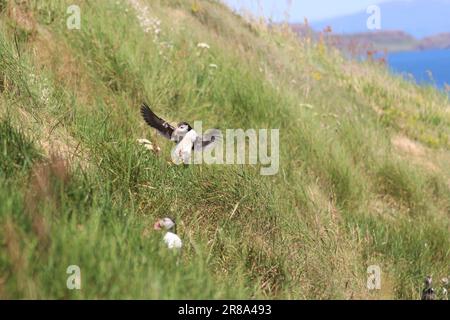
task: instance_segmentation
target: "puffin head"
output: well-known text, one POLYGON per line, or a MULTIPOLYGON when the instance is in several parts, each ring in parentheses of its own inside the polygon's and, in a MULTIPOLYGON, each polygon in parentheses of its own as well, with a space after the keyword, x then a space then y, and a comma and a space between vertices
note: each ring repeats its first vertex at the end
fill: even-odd
POLYGON ((426 277, 424 282, 426 287, 430 287, 432 284, 432 277, 430 276, 428 276, 426 277))
POLYGON ((162 219, 159 219, 154 225, 154 229, 157 230, 161 230, 163 229, 167 231, 171 231, 175 232, 176 224, 173 218, 166 217, 162 219))
POLYGON ((188 132, 192 130, 192 127, 186 122, 182 122, 178 124, 176 128, 172 134, 171 140, 176 141, 181 141, 188 132))

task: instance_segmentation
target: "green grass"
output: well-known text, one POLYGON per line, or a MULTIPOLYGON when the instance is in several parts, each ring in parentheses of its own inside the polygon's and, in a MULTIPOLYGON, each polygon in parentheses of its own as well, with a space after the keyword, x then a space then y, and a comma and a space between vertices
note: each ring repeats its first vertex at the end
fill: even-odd
POLYGON ((30 168, 34 160, 39 157, 38 153, 32 142, 27 140, 27 138, 19 131, 12 127, 10 122, 7 120, 3 120, 0 124, 0 141, 2 142, 0 156, 0 175, 4 178, 10 178, 16 176, 30 168))
POLYGON ((216 1, 139 1, 150 6, 147 14, 161 20, 161 34, 145 33, 129 0, 81 2, 82 30, 68 30, 65 26, 68 1, 7 2, 21 14, 14 16, 0 4, 0 270, 0 298, 108 299, 113 298, 182 298, 205 299, 228 298, 353 299, 383 298, 418 299, 423 278, 430 273, 437 279, 448 275, 449 248, 450 174, 448 170, 450 122, 448 98, 433 89, 421 88, 392 75, 380 65, 347 61, 334 49, 306 38, 298 39, 285 27, 266 28, 262 23, 244 20, 216 1), (258 166, 229 165, 180 167, 169 164, 171 146, 144 124, 138 111, 141 101, 148 101, 156 112, 169 119, 203 120, 203 128, 280 128, 280 172, 274 176, 260 176, 258 166), (161 237, 151 229, 156 218, 175 215, 184 247, 179 256, 165 250, 161 237), (382 290, 370 293, 366 287, 368 265, 379 264, 383 271, 382 290), (82 290, 68 290, 66 269, 70 264, 81 267, 82 290), (392 138, 400 136, 416 142, 422 152, 416 153, 393 146, 392 138), (144 150, 135 139, 147 137, 163 149, 159 156, 144 150), (211 48, 203 51, 196 45, 205 41, 211 48))

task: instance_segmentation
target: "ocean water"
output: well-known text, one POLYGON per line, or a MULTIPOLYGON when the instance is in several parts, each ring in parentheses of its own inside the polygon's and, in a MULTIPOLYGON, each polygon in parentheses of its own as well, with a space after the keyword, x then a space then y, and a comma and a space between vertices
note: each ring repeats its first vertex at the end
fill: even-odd
POLYGON ((429 50, 427 51, 415 51, 392 53, 388 54, 388 62, 389 66, 393 72, 401 74, 408 78, 414 80, 419 84, 431 84, 441 89, 444 89, 446 84, 450 85, 450 50, 429 50))

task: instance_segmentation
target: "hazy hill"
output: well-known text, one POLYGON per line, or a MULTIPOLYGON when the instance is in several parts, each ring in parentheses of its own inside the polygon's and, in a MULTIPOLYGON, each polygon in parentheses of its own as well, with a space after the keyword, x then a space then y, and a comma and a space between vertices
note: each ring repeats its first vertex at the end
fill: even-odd
POLYGON ((419 41, 407 33, 400 31, 379 31, 381 32, 360 33, 349 35, 332 35, 332 37, 338 47, 345 49, 353 46, 357 46, 361 49, 382 51, 386 50, 390 52, 396 51, 413 50, 418 46, 419 41))
MULTIPOLYGON (((438 34, 450 31, 450 2, 449 0, 411 0, 409 1, 396 1, 379 4, 381 10, 382 28, 383 31, 396 30, 400 30, 409 34, 417 38, 421 38, 438 34)), ((369 15, 365 11, 341 17, 334 18, 312 23, 312 27, 317 30, 321 30, 330 25, 336 33, 363 33, 368 32, 366 22, 369 15)))
POLYGON ((430 49, 450 49, 450 34, 448 31, 447 33, 443 33, 432 36, 427 37, 422 39, 418 45, 418 48, 423 50, 430 49))
POLYGON ((450 33, 443 33, 423 38, 419 40, 406 32, 393 30, 389 31, 384 31, 357 33, 351 34, 337 34, 330 28, 331 32, 324 31, 318 32, 311 29, 303 24, 290 24, 291 29, 300 37, 311 37, 317 40, 323 35, 328 39, 328 43, 336 47, 345 51, 352 51, 364 53, 370 50, 394 52, 401 51, 421 50, 444 49, 450 48, 450 33))
POLYGON ((288 28, 244 20, 216 1, 198 0, 142 0, 80 1, 81 29, 67 29, 67 9, 73 0, 0 1, 0 298, 108 299, 113 298, 170 299, 260 298, 319 299, 420 298, 424 276, 432 275, 436 282, 449 274, 450 242, 450 106, 447 96, 431 87, 419 87, 391 74, 380 63, 348 61, 322 38, 299 37, 288 28), (203 120, 203 128, 280 128, 280 165, 278 175, 260 176, 260 165, 212 165, 176 166, 169 162, 172 145, 145 125, 138 109, 144 100, 169 122, 203 120), (152 230, 155 220, 165 216, 175 216, 184 247, 179 255, 168 252, 162 243, 162 235, 152 230), (381 289, 372 291, 367 288, 368 266, 381 268, 381 289), (81 290, 68 290, 68 267, 75 265, 81 269, 81 290), (135 142, 141 138, 149 139, 162 150, 155 154, 135 142))
POLYGON ((332 34, 330 37, 335 45, 336 46, 345 50, 353 47, 357 47, 361 50, 372 50, 394 52, 401 51, 422 50, 445 49, 450 49, 450 33, 443 33, 428 37, 418 40, 412 36, 402 31, 380 31, 378 32, 360 33, 348 35, 332 34))

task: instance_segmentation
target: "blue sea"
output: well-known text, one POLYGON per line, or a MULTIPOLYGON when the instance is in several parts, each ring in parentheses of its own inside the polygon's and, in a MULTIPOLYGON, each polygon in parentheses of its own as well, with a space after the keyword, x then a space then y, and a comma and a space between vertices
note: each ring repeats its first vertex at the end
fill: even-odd
POLYGON ((441 89, 444 89, 446 84, 450 85, 450 50, 428 50, 426 51, 415 51, 392 53, 388 54, 388 63, 392 71, 396 73, 403 74, 406 78, 411 78, 419 84, 431 84, 441 89))

